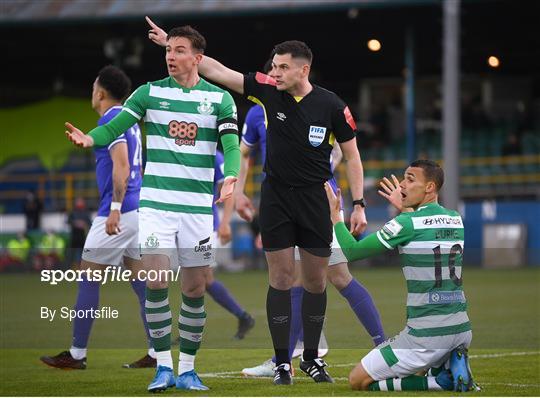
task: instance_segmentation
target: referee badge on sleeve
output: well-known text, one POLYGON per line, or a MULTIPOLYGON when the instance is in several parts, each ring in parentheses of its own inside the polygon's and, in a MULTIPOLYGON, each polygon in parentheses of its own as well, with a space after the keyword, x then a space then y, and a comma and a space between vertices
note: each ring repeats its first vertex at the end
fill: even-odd
POLYGON ((310 144, 315 147, 318 147, 324 140, 326 133, 326 128, 324 127, 314 126, 310 126, 309 132, 308 136, 310 144))

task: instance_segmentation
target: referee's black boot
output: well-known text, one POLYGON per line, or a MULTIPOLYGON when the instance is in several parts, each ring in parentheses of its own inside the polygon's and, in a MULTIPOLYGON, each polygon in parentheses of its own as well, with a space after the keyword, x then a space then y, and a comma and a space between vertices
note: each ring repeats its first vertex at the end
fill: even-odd
POLYGON ((304 361, 302 357, 300 364, 300 369, 309 376, 317 383, 323 383, 325 382, 330 383, 334 383, 334 381, 324 368, 328 365, 321 358, 317 358, 313 360, 304 361))
POLYGON ((289 385, 293 384, 293 382, 291 374, 291 365, 288 363, 282 363, 274 368, 274 379, 273 383, 276 385, 289 385))

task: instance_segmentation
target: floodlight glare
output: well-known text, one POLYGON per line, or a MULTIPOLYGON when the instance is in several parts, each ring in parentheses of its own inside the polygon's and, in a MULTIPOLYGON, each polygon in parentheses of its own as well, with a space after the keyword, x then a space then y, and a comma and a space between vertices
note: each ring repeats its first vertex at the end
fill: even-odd
POLYGON ((490 67, 495 68, 496 68, 500 66, 500 60, 495 56, 490 56, 488 59, 488 63, 490 67))
POLYGON ((381 48, 381 42, 376 39, 372 39, 368 41, 367 45, 370 51, 376 52, 380 50, 381 48))

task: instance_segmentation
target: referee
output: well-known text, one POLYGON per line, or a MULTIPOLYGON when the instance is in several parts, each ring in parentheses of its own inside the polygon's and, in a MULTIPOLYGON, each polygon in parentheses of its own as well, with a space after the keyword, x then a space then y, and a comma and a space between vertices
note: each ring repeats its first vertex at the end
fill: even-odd
MULTIPOLYGON (((267 154, 264 168, 266 178, 261 187, 260 220, 261 235, 269 269, 269 285, 267 299, 267 315, 276 358, 274 384, 292 384, 291 371, 288 354, 291 313, 291 289, 294 278, 294 247, 299 246, 300 252, 304 292, 302 304, 302 316, 304 331, 304 351, 300 368, 317 382, 334 382, 324 368, 327 364, 316 355, 326 310, 326 274, 331 251, 332 229, 329 207, 323 183, 333 177, 330 167, 330 153, 337 140, 343 152, 354 207, 351 217, 351 233, 360 234, 367 225, 364 209, 363 190, 363 170, 355 138, 356 127, 350 111, 343 101, 334 93, 309 82, 309 75, 313 56, 308 46, 301 41, 287 41, 275 46, 273 53, 272 71, 267 75, 258 72, 245 75, 226 67, 214 59, 204 56, 199 65, 201 75, 243 95, 264 108, 267 125, 267 154)), ((158 44, 164 45, 166 36, 164 31, 147 18, 150 25, 149 38, 158 44)))

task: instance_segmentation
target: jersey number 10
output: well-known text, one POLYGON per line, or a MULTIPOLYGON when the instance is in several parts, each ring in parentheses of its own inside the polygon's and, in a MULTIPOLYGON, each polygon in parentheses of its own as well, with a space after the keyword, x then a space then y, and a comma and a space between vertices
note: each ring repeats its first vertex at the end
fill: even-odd
MULTIPOLYGON (((455 272, 455 263, 457 255, 461 255, 463 253, 463 249, 460 244, 456 244, 451 247, 448 260, 449 274, 451 279, 457 287, 462 285, 462 278, 458 278, 455 272)), ((442 259, 440 245, 439 245, 432 249, 434 253, 435 273, 435 283, 434 287, 438 288, 442 287, 442 259)))

